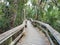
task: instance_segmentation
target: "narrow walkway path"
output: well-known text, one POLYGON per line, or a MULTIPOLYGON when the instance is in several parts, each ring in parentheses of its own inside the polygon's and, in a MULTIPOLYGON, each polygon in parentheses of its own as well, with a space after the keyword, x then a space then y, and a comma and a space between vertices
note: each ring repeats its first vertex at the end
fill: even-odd
POLYGON ((25 34, 23 38, 16 44, 19 45, 50 45, 50 44, 46 36, 40 31, 36 30, 35 26, 34 28, 30 21, 27 21, 27 28, 25 30, 25 34))

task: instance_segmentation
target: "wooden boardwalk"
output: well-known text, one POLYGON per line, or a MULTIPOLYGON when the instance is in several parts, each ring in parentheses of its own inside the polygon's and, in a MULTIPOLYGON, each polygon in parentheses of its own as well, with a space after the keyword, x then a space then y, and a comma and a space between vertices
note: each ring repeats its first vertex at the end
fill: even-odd
POLYGON ((47 31, 47 29, 52 35, 58 43, 57 44, 60 45, 60 33, 58 32, 48 24, 44 23, 40 21, 34 20, 34 21, 32 20, 32 21, 28 21, 28 20, 23 21, 23 23, 20 25, 10 30, 3 33, 3 34, 0 35, 0 45, 54 45, 55 44, 50 37, 47 31), (33 26, 32 23, 36 23, 40 25, 36 27, 33 26), (13 36, 16 36, 16 38, 15 39, 13 39, 13 36), (37 27, 39 27, 40 28, 40 30, 37 27), (44 31, 45 33, 41 32, 44 31), (26 25, 28 26, 26 27, 26 25), (17 34, 17 35, 14 34, 17 34), (31 23, 31 22, 33 22, 31 23), (44 28, 44 27, 46 27, 44 28), (14 30, 12 31, 12 30, 14 30), (20 33, 18 34, 18 33, 20 33), (25 28, 24 27, 25 27, 25 28), (17 35, 18 35, 18 36, 17 35), (23 37, 22 36, 23 36, 23 37), (22 37, 22 38, 21 38, 22 37))
POLYGON ((45 35, 42 31, 39 31, 39 29, 34 27, 33 26, 30 21, 27 21, 27 28, 24 29, 24 34, 26 34, 22 37, 21 41, 20 39, 19 42, 15 45, 50 45, 50 44, 47 37, 45 35))

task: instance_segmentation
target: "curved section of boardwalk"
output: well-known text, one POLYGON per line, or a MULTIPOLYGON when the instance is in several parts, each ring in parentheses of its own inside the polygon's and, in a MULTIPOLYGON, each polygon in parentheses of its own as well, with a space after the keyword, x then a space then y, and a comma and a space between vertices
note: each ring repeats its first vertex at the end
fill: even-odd
POLYGON ((25 30, 25 35, 23 37, 16 45, 50 45, 50 44, 46 36, 40 31, 37 31, 39 30, 34 27, 33 26, 30 21, 27 21, 27 28, 25 30))

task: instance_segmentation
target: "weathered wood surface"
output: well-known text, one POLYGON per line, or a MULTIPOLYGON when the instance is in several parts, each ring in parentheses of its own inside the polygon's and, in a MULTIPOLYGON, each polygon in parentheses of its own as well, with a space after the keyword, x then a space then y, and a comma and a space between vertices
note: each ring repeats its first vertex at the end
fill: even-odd
POLYGON ((50 44, 47 38, 44 34, 45 33, 43 33, 34 27, 33 26, 29 20, 27 23, 27 27, 24 32, 25 32, 24 35, 25 33, 24 37, 15 45, 50 45, 50 44))
POLYGON ((55 45, 49 35, 47 30, 40 26, 37 27, 42 30, 46 35, 50 43, 50 45, 55 45))
POLYGON ((34 20, 31 21, 34 22, 41 24, 39 25, 42 25, 47 28, 57 41, 60 45, 60 33, 53 28, 48 24, 44 23, 40 21, 34 20))
POLYGON ((20 39, 23 34, 23 31, 16 39, 9 44, 10 45, 15 45, 18 40, 20 39))
POLYGON ((25 25, 25 20, 22 25, 21 23, 21 25, 14 28, 8 31, 7 31, 4 33, 0 35, 0 44, 7 40, 9 38, 13 35, 18 32, 22 29, 23 29, 23 28, 25 25))

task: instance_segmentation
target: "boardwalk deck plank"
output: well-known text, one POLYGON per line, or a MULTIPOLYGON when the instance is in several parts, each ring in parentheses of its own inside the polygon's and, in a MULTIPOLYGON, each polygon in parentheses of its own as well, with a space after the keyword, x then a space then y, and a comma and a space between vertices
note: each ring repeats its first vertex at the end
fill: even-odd
POLYGON ((27 28, 25 29, 25 33, 24 37, 15 45, 50 45, 50 44, 47 38, 44 34, 44 32, 43 34, 41 30, 39 33, 38 29, 37 29, 34 27, 33 26, 29 20, 27 23, 27 28))

